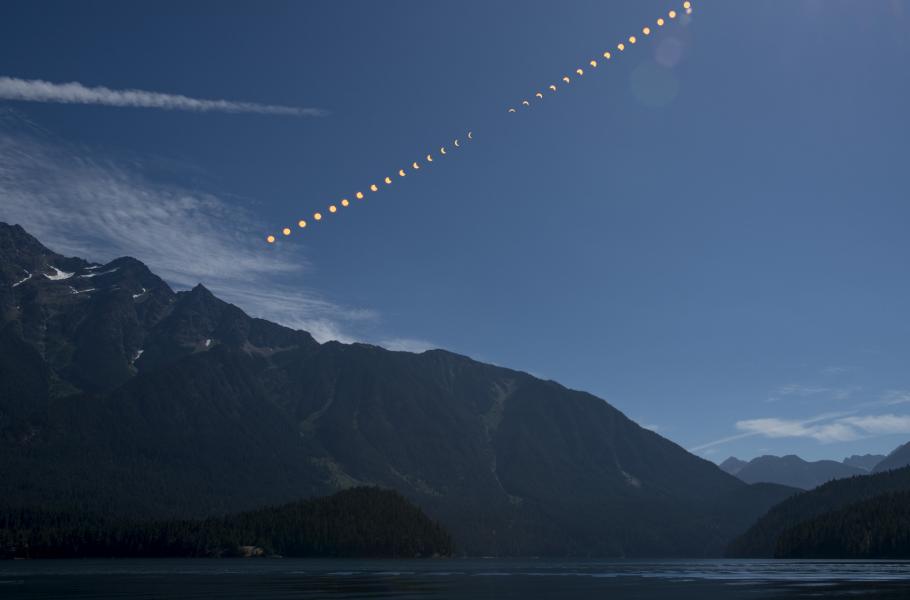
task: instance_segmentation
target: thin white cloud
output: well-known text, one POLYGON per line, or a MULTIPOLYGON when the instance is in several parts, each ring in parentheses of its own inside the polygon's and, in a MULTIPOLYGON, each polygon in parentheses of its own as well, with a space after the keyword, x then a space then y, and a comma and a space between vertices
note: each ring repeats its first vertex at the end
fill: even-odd
POLYGON ((881 403, 887 405, 897 405, 910 403, 910 391, 906 390, 888 390, 882 397, 881 403))
POLYGON ((776 394, 784 396, 793 396, 806 397, 821 394, 830 391, 829 388, 824 387, 799 384, 787 384, 777 389, 776 394))
POLYGON ((769 438, 811 438, 821 442, 851 441, 860 437, 853 428, 841 422, 835 422, 810 425, 803 421, 774 418, 761 418, 736 422, 736 428, 742 431, 759 435, 769 438))
POLYGON ((390 338, 378 342, 378 345, 390 350, 417 353, 421 353, 439 347, 425 340, 412 338, 390 338))
POLYGON ((321 109, 284 106, 218 99, 201 99, 175 94, 171 94, 132 89, 116 90, 105 87, 88 87, 78 82, 56 83, 34 79, 30 80, 0 76, 0 99, 33 102, 75 104, 89 104, 122 107, 135 107, 204 112, 250 113, 293 116, 323 116, 328 113, 321 109))
POLYGON ((758 432, 748 432, 728 436, 718 439, 696 446, 689 448, 689 451, 694 453, 699 452, 707 454, 705 450, 731 442, 742 439, 757 436, 758 432))
POLYGON ((126 255, 138 258, 175 287, 187 288, 201 282, 225 300, 235 303, 250 314, 309 331, 319 340, 354 341, 359 330, 378 319, 374 311, 342 306, 323 299, 315 292, 279 283, 311 267, 298 248, 288 244, 281 248, 264 247, 256 217, 236 202, 226 203, 218 195, 151 179, 142 173, 141 163, 131 160, 128 165, 95 156, 91 151, 45 140, 41 136, 0 128, 0 221, 18 223, 57 252, 103 261, 126 255))
POLYGON ((780 387, 773 391, 771 395, 767 398, 766 402, 776 402, 787 397, 810 398, 822 395, 826 395, 835 400, 841 401, 848 399, 861 389, 855 386, 849 387, 829 387, 791 383, 780 387))
POLYGON ((883 415, 871 415, 842 418, 842 422, 858 429, 869 435, 910 434, 910 415, 881 414, 883 415))
POLYGON ((910 434, 910 415, 881 414, 863 415, 856 415, 855 411, 835 413, 827 413, 803 420, 799 420, 771 417, 736 421, 735 428, 741 432, 691 448, 690 452, 698 452, 741 439, 758 436, 774 439, 785 438, 798 438, 813 439, 822 443, 842 442, 893 434, 910 434))

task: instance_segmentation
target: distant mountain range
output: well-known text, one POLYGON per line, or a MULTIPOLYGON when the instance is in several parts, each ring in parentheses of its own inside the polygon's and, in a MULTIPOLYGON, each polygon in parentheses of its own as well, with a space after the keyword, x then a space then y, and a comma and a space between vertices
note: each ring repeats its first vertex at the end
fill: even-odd
POLYGON ((789 455, 781 457, 768 455, 758 457, 748 462, 741 461, 732 457, 720 465, 722 469, 748 483, 769 482, 804 489, 812 489, 830 480, 869 473, 867 470, 830 460, 808 462, 795 455, 789 455))
POLYGON ((841 462, 830 460, 806 461, 795 455, 789 455, 780 457, 767 455, 758 457, 747 462, 731 457, 720 464, 720 468, 747 483, 775 483, 807 490, 812 489, 832 480, 899 468, 910 465, 910 442, 898 448, 886 457, 882 455, 854 455, 846 458, 841 462))
POLYGON ((458 551, 475 555, 718 556, 729 540, 794 490, 775 484, 748 485, 657 434, 637 425, 602 399, 515 371, 481 363, 444 351, 405 354, 363 344, 317 343, 309 334, 250 317, 200 286, 176 293, 137 259, 121 258, 103 265, 57 255, 18 226, 0 225, 0 481, 0 506, 75 511, 133 518, 182 518, 218 515, 322 495, 353 486, 372 485, 397 490, 452 532, 458 551))

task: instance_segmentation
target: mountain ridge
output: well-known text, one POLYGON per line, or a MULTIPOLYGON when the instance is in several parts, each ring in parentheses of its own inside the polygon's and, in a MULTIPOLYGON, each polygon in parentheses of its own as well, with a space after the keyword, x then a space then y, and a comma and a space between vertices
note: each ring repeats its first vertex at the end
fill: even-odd
POLYGON ((0 391, 7 400, 0 400, 0 464, 9 475, 0 485, 5 503, 67 505, 155 518, 218 515, 369 484, 395 489, 447 526, 467 554, 513 555, 656 556, 717 555, 732 536, 793 490, 780 485, 749 486, 650 430, 641 428, 604 400, 519 371, 488 365, 440 349, 412 355, 363 344, 317 343, 309 334, 248 316, 239 308, 218 299, 202 285, 177 293, 136 259, 118 259, 103 266, 54 254, 21 229, 0 224, 0 391))
POLYGON ((776 456, 770 455, 762 455, 747 462, 731 457, 721 463, 720 468, 747 483, 776 483, 806 490, 815 488, 829 481, 868 473, 869 469, 831 460, 807 461, 795 455, 776 456))

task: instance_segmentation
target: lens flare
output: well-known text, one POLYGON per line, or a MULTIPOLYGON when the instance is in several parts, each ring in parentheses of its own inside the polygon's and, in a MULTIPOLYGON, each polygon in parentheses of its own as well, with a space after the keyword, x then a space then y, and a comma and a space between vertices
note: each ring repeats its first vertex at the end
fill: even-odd
POLYGON ((670 19, 675 19, 677 15, 676 11, 672 10, 670 11, 669 11, 668 15, 670 19))
POLYGON ((359 192, 356 192, 355 196, 358 200, 362 200, 364 198, 364 194, 363 193, 358 191, 359 192))
POLYGON ((659 18, 656 23, 659 27, 663 27, 665 23, 664 19, 663 18, 659 18))
POLYGON ((583 69, 579 68, 576 71, 576 72, 579 76, 583 76, 584 74, 584 73, 583 69))
POLYGON ((645 27, 642 29, 642 33, 646 36, 650 35, 651 31, 649 27, 645 27))
POLYGON ((618 50, 620 51, 624 51, 625 47, 626 46, 622 43, 619 43, 617 46, 618 50))
POLYGON ((343 207, 348 207, 350 203, 348 199, 342 199, 341 203, 343 207))
POLYGON ((329 206, 329 210, 332 214, 333 213, 337 212, 337 208, 335 205, 331 205, 329 206))
POLYGON ((598 65, 597 61, 595 60, 591 60, 589 63, 592 68, 596 68, 598 65))
POLYGON ((302 220, 298 221, 298 227, 300 228, 304 228, 307 226, 307 222, 305 220, 302 220))
POLYGON ((316 212, 315 214, 314 212, 314 219, 317 221, 321 221, 322 217, 322 215, 320 212, 316 212))
POLYGON ((390 185, 392 183, 392 179, 390 177, 386 177, 384 180, 384 182, 388 185, 390 185))
POLYGON ((378 192, 379 187, 375 184, 371 184, 370 186, 370 190, 373 192, 378 192))
POLYGON ((266 239, 266 241, 270 244, 274 244, 276 240, 275 236, 271 235, 268 235, 266 239))
POLYGON ((637 40, 635 36, 630 36, 628 39, 629 43, 631 44, 635 44, 637 40))

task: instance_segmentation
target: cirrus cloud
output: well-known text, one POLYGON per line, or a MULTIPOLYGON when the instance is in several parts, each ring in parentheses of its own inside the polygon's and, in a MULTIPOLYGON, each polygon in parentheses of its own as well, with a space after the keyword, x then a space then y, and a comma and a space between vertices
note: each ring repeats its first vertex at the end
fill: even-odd
POLYGON ((291 116, 308 116, 313 117, 324 116, 328 112, 321 109, 284 106, 218 99, 199 99, 177 94, 172 94, 133 89, 116 90, 101 86, 89 87, 78 82, 56 83, 38 79, 24 79, 0 76, 0 99, 19 101, 72 104, 89 104, 122 107, 135 107, 204 112, 250 113, 291 116))

